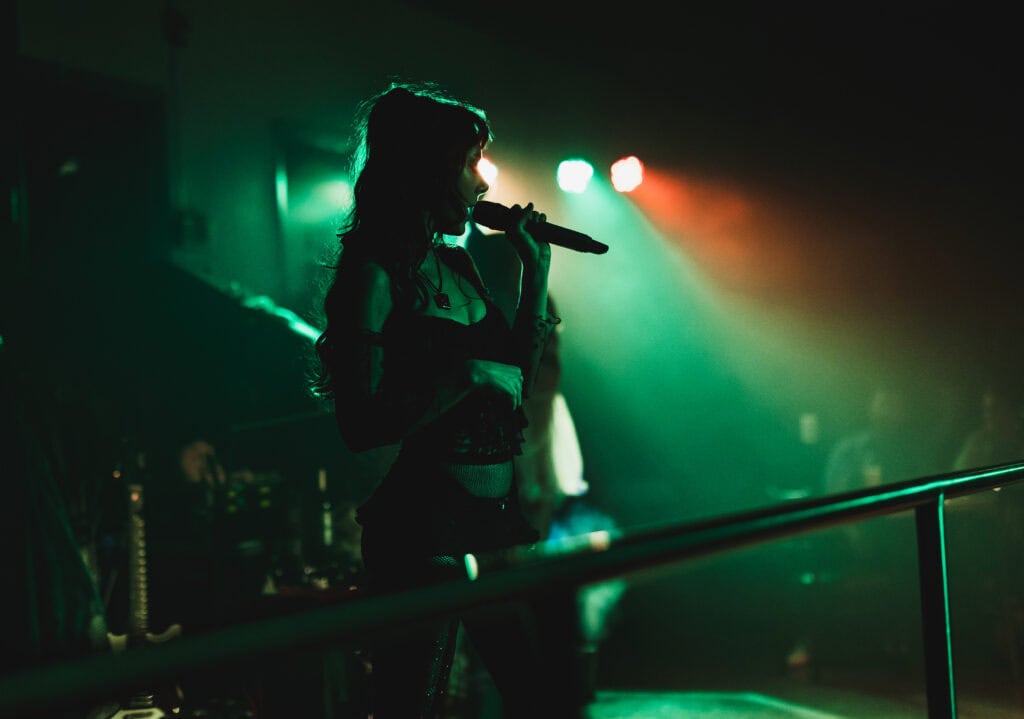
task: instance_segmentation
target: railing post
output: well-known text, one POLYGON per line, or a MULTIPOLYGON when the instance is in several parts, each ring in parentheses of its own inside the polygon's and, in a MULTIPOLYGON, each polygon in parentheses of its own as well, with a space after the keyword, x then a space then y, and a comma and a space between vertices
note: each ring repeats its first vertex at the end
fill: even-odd
POLYGON ((929 719, 956 719, 956 706, 950 631, 950 620, 943 509, 945 494, 939 494, 936 500, 921 505, 915 508, 917 538, 927 703, 929 719))

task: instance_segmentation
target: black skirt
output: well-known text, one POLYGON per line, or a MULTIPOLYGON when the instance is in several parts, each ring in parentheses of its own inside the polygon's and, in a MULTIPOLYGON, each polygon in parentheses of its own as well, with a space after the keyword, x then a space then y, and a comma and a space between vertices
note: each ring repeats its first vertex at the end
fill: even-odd
POLYGON ((539 540, 539 533, 529 523, 522 509, 515 477, 508 495, 494 498, 474 496, 464 489, 444 468, 442 463, 404 454, 397 460, 370 499, 358 508, 357 519, 362 527, 363 563, 369 577, 382 587, 397 588, 466 576, 465 554, 487 557, 515 547, 531 545, 539 540))

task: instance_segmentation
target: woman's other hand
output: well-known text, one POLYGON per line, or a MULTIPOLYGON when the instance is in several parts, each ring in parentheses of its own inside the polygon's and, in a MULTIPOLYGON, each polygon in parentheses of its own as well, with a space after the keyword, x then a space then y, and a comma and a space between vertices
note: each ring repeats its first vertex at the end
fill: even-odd
POLYGON ((466 364, 470 382, 473 388, 488 387, 510 397, 513 403, 513 408, 517 409, 522 405, 523 377, 521 368, 517 366, 494 361, 479 359, 469 359, 466 364))

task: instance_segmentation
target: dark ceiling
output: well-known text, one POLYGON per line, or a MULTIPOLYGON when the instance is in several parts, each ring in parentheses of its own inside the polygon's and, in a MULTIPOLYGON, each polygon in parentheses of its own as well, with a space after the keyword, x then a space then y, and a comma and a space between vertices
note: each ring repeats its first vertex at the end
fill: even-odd
POLYGON ((797 137, 830 144, 855 130, 861 149, 869 145, 908 152, 916 162, 973 167, 976 160, 990 166, 989 154, 1010 152, 1017 124, 1015 83, 1020 67, 1009 18, 941 3, 928 6, 845 4, 707 3, 695 6, 637 1, 620 6, 527 0, 510 5, 456 1, 426 5, 431 11, 492 37, 496 43, 523 46, 558 68, 567 65, 600 81, 609 95, 635 103, 636 111, 662 119, 687 115, 760 133, 767 144, 797 137))

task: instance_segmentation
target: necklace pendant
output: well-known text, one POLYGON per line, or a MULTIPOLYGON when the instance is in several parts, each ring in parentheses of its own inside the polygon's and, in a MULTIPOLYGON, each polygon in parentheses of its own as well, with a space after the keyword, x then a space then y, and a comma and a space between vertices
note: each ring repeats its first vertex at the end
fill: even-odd
POLYGON ((435 303, 438 308, 442 310, 450 310, 452 307, 448 293, 438 292, 433 297, 435 303))

